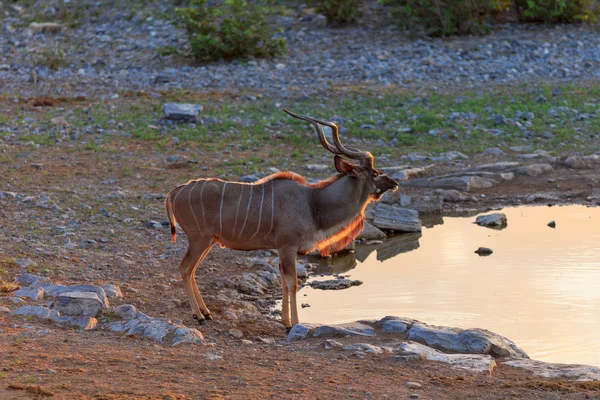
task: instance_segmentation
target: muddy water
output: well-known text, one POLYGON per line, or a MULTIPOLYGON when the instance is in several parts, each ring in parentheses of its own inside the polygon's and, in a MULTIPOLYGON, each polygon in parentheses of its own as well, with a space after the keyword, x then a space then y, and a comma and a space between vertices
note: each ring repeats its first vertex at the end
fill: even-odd
POLYGON ((579 363, 600 366, 600 207, 566 206, 562 207, 531 207, 509 208, 502 210, 508 216, 508 227, 500 231, 473 225, 475 217, 445 217, 442 224, 424 229, 422 235, 402 235, 393 238, 381 245, 363 246, 356 251, 356 256, 336 257, 318 267, 324 274, 339 273, 363 281, 363 285, 339 291, 323 291, 304 286, 299 293, 299 301, 312 305, 299 311, 302 322, 336 323, 394 315, 414 318, 430 324, 453 326, 465 328, 480 327, 499 333, 513 340, 533 358, 550 362, 579 363), (494 252, 491 256, 481 257, 473 252, 480 246, 490 247, 494 252), (557 221, 555 230, 546 225, 551 219, 557 221))

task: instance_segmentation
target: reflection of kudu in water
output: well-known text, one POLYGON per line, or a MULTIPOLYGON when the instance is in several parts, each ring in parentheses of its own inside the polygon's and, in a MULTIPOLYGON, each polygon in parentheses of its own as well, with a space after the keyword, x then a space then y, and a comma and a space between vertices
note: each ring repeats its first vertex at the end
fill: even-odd
POLYGON ((401 234, 390 237, 382 243, 377 245, 357 245, 355 251, 356 259, 361 262, 364 262, 373 251, 377 250, 377 260, 384 261, 398 255, 399 254, 408 252, 419 248, 419 239, 422 235, 420 232, 419 232, 401 234))
POLYGON ((291 116, 310 122, 314 126, 323 147, 335 154, 334 161, 338 174, 326 180, 313 185, 307 184, 304 178, 292 173, 277 173, 250 184, 223 181, 215 178, 193 180, 172 190, 165 199, 165 209, 171 226, 172 240, 176 238, 177 222, 188 237, 188 248, 179 267, 194 317, 201 321, 211 318, 209 309, 205 305, 195 281, 194 273, 199 264, 215 244, 239 250, 278 249, 283 294, 282 309, 282 321, 288 328, 299 323, 296 302, 297 283, 296 262, 297 253, 305 254, 317 249, 323 254, 328 254, 342 249, 360 233, 364 224, 364 209, 371 200, 378 201, 387 190, 396 190, 399 184, 373 167, 374 157, 368 152, 346 147, 340 142, 337 125, 294 114, 285 110, 291 116), (331 126, 334 145, 328 142, 320 125, 331 126), (341 156, 360 161, 358 166, 345 160, 341 156))
POLYGON ((316 264, 316 268, 311 272, 315 274, 322 274, 331 275, 344 273, 353 269, 357 266, 356 258, 354 252, 343 252, 335 255, 334 257, 330 258, 315 257, 314 264, 316 264))

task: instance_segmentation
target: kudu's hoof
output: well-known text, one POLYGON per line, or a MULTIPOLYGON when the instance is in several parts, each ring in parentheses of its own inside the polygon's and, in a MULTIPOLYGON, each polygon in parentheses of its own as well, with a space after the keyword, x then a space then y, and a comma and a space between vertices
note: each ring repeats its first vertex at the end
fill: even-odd
POLYGON ((292 327, 286 327, 286 333, 289 334, 292 329, 292 327))
POLYGON ((201 319, 195 314, 193 314, 193 318, 197 320, 199 325, 206 325, 206 321, 204 317, 201 318, 201 319))
POLYGON ((211 314, 210 313, 208 314, 204 314, 204 318, 207 320, 213 320, 213 318, 211 314))

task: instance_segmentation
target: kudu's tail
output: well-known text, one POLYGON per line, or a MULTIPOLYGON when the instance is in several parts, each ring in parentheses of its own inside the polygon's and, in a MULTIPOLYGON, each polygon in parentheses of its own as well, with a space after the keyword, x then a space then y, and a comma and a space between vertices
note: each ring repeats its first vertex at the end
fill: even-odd
POLYGON ((174 190, 178 189, 180 187, 177 187, 167 194, 164 202, 164 206, 167 217, 170 225, 171 235, 171 241, 176 243, 176 228, 177 222, 175 216, 173 212, 173 206, 171 198, 171 194, 172 194, 174 190))

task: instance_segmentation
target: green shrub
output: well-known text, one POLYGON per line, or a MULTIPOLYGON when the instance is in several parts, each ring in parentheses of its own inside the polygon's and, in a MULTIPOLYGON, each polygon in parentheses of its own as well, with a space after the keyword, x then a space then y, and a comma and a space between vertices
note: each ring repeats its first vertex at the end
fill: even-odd
POLYGON ((597 0, 515 0, 514 4, 517 14, 521 20, 533 22, 558 23, 585 22, 595 23, 600 12, 600 2, 597 0))
POLYGON ((255 3, 248 4, 246 0, 226 0, 222 3, 208 6, 206 0, 192 0, 189 7, 176 9, 178 23, 187 31, 192 55, 198 59, 208 61, 222 59, 229 59, 242 58, 250 56, 261 57, 272 57, 285 52, 287 43, 284 38, 274 38, 275 30, 267 23, 266 18, 272 10, 268 5, 255 3))
POLYGON ((388 4, 398 6, 396 13, 401 27, 411 29, 424 29, 427 34, 434 36, 446 36, 456 34, 475 34, 487 32, 486 19, 491 12, 498 11, 502 6, 502 0, 391 0, 388 4))
POLYGON ((335 23, 339 24, 350 23, 356 21, 356 18, 360 16, 360 10, 361 0, 313 0, 309 3, 316 5, 316 11, 326 17, 328 23, 335 23))

